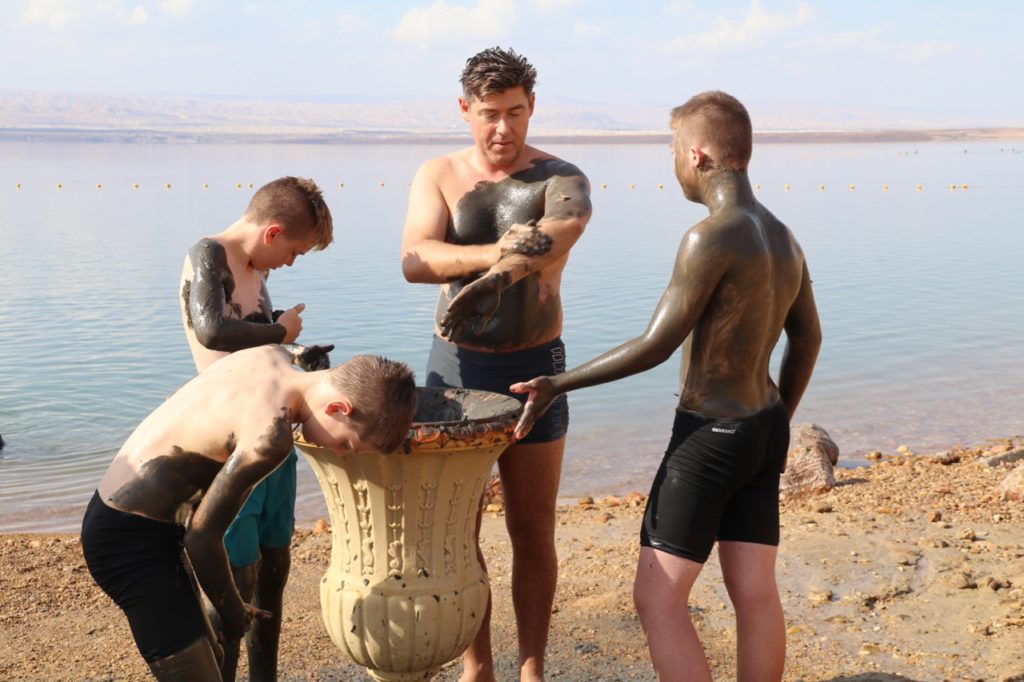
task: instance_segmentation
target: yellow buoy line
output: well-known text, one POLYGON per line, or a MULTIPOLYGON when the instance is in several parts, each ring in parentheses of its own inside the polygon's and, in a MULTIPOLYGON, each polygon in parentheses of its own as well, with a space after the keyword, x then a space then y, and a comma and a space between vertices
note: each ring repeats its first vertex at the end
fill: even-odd
MULTIPOLYGON (((954 183, 945 186, 950 190, 967 190, 971 186, 967 183, 954 183)), ((235 182, 234 187, 241 190, 243 187, 254 188, 254 183, 235 182)), ((636 183, 629 183, 625 186, 633 192, 642 186, 636 183)), ((788 192, 795 187, 789 183, 783 183, 782 189, 788 192)), ((821 183, 817 185, 818 192, 824 192, 827 188, 826 184, 821 183)), ((917 191, 922 191, 925 186, 921 183, 915 183, 913 187, 917 191)), ((55 189, 60 190, 64 189, 64 183, 57 181, 54 185, 55 189)), ((660 191, 665 189, 665 183, 657 183, 653 187, 660 191)), ((25 187, 24 182, 15 182, 15 189, 21 190, 25 187)), ((881 190, 886 192, 890 190, 891 185, 886 183, 881 185, 881 190)), ((173 183, 167 182, 162 185, 167 191, 174 187, 173 183)), ((608 190, 610 186, 608 183, 601 183, 598 187, 602 190, 608 190)), ((131 184, 131 189, 138 190, 143 186, 136 182, 131 184)), ((96 190, 109 186, 98 182, 94 184, 96 190)), ((199 186, 204 190, 210 189, 210 184, 205 182, 199 186)), ((856 191, 856 183, 850 183, 848 187, 849 191, 856 191)), ((339 181, 338 189, 343 189, 347 186, 344 181, 339 181)), ((385 181, 379 181, 376 185, 381 189, 385 188, 385 181)), ((754 184, 754 189, 758 191, 762 190, 762 184, 754 184)))

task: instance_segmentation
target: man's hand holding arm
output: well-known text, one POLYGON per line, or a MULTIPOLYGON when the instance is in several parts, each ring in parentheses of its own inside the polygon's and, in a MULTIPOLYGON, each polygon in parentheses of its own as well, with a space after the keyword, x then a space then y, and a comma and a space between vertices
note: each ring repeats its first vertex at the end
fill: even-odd
POLYGON ((810 278, 806 263, 804 263, 800 290, 786 318, 784 325, 787 341, 780 369, 779 391, 790 420, 792 420, 804 392, 810 380, 821 344, 822 335, 810 278))

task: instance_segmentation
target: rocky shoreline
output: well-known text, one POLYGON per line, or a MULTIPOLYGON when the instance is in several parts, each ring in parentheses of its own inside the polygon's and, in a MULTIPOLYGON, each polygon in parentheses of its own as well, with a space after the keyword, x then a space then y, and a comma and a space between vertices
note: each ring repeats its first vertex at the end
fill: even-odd
MULTIPOLYGON (((833 483, 791 486, 782 505, 782 538, 778 574, 788 626, 787 680, 1024 680, 1024 449, 1020 438, 922 456, 910 452, 874 453, 869 467, 831 469, 833 483)), ((76 536, 69 534, 0 534, 0 624, 5 636, 0 652, 0 680, 148 680, 146 668, 136 653, 123 615, 89 579, 76 536)), ((560 578, 549 648, 548 677, 553 680, 653 680, 642 631, 630 601, 644 495, 632 493, 596 499, 585 497, 558 510, 560 578)), ((287 589, 280 668, 282 680, 369 680, 363 671, 345 662, 327 637, 319 613, 318 582, 328 562, 330 536, 324 523, 297 531, 293 544, 293 573, 287 589)), ((494 588, 494 643, 500 679, 515 679, 514 627, 509 599, 510 557, 498 489, 493 491, 480 536, 494 588)), ((735 629, 714 554, 697 584, 690 607, 717 680, 734 679, 735 629)), ((459 666, 451 663, 437 678, 445 682, 458 679, 459 666)), ((829 461, 827 452, 807 445, 806 457, 829 461)), ((795 438, 790 467, 796 471, 802 441, 795 438)))

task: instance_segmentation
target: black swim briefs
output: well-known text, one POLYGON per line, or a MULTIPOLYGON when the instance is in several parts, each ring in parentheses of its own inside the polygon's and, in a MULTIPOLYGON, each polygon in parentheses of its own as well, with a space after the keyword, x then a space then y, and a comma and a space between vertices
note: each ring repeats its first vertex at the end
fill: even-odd
MULTIPOLYGON (((427 366, 426 386, 431 387, 455 387, 484 390, 504 394, 525 402, 527 394, 513 394, 508 390, 511 384, 543 375, 559 374, 565 371, 565 348, 560 338, 533 348, 508 352, 484 352, 466 349, 439 338, 435 334, 427 366)), ((528 435, 520 443, 539 443, 555 441, 566 435, 569 417, 567 397, 563 394, 557 398, 543 416, 537 420, 528 435)))
POLYGON ((779 477, 785 466, 789 440, 789 421, 782 403, 775 403, 755 415, 738 419, 708 417, 687 411, 677 410, 670 443, 653 482, 641 530, 641 544, 701 563, 706 561, 716 540, 749 542, 777 546, 779 541, 779 477))
POLYGON ((126 614, 139 652, 148 663, 183 650, 206 633, 199 600, 189 574, 182 561, 182 545, 185 529, 181 525, 157 521, 108 507, 96 492, 90 501, 83 519, 81 544, 88 569, 97 583, 126 614))

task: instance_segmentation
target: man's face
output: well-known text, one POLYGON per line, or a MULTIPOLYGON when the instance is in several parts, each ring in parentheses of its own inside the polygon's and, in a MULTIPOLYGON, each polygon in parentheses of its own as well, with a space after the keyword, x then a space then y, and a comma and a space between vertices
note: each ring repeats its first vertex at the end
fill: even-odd
POLYGON ((699 202, 699 194, 697 182, 697 174, 691 149, 692 145, 690 140, 691 136, 686 131, 685 122, 681 122, 673 127, 672 149, 674 160, 674 172, 685 196, 688 200, 699 202))
POLYGON ((468 101, 459 97, 460 109, 464 118, 469 124, 472 137, 477 148, 487 162, 494 166, 503 168, 513 165, 518 159, 525 146, 529 120, 533 112, 535 99, 533 95, 527 96, 521 86, 497 93, 488 94, 479 99, 473 98, 468 101))

